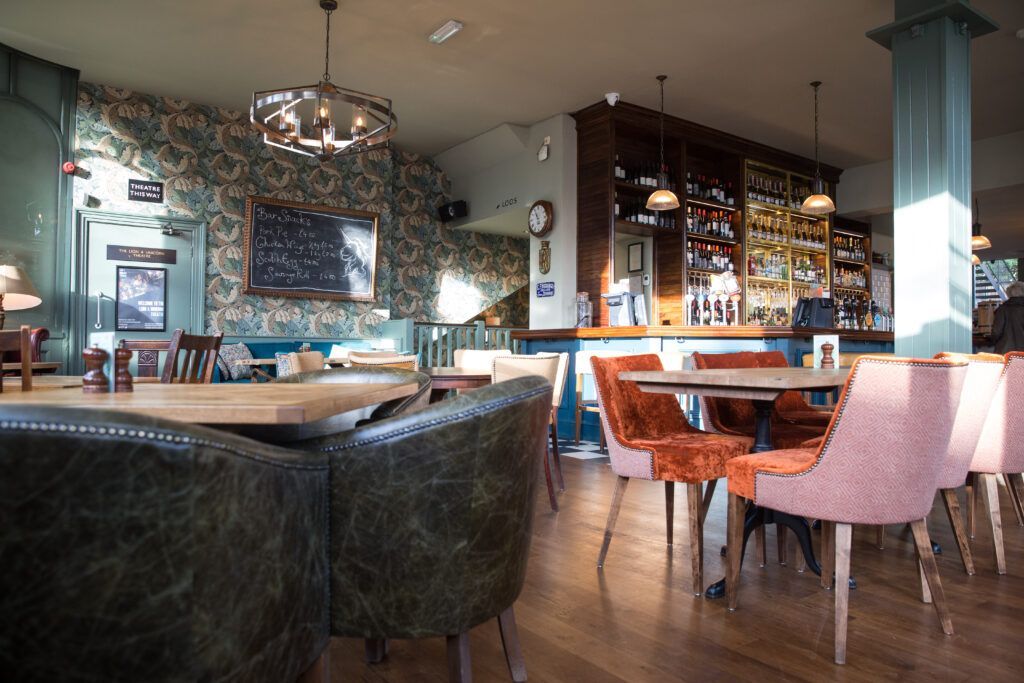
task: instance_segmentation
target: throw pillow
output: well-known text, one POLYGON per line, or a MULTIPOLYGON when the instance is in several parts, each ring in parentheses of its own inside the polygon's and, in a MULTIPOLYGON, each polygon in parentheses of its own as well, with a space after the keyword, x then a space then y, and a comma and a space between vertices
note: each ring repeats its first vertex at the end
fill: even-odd
POLYGON ((222 378, 234 380, 250 379, 252 375, 252 367, 248 365, 238 364, 234 361, 243 360, 251 360, 253 356, 249 348, 243 343, 222 345, 217 358, 217 365, 220 370, 222 378))
POLYGON ((290 375, 294 373, 291 363, 290 356, 293 354, 277 352, 279 353, 275 353, 276 365, 276 375, 279 379, 290 375))

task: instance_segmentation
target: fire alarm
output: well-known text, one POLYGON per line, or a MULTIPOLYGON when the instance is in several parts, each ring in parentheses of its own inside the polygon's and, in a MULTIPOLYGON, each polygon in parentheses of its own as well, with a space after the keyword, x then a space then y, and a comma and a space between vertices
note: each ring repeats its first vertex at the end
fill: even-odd
POLYGON ((62 170, 65 174, 70 175, 74 174, 76 171, 76 165, 71 161, 67 161, 62 164, 62 170))

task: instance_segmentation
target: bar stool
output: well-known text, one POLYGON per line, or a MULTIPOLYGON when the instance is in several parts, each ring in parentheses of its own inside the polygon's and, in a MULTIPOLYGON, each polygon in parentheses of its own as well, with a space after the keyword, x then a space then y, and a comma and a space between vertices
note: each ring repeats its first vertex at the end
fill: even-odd
POLYGON ((831 582, 830 549, 834 547, 835 583, 835 663, 845 664, 852 524, 911 524, 921 570, 924 574, 932 600, 946 635, 954 633, 925 524, 944 464, 935 454, 946 453, 968 367, 964 361, 893 359, 864 356, 857 360, 841 393, 836 416, 819 448, 778 450, 732 458, 726 465, 729 489, 727 598, 730 611, 737 608, 741 561, 745 547, 744 521, 747 502, 790 514, 823 520, 823 580, 831 582))

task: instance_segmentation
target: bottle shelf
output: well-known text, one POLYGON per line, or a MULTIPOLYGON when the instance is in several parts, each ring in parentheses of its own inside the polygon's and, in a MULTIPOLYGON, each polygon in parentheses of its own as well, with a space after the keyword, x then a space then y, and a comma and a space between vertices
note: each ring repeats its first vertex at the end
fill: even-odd
POLYGON ((689 231, 686 232, 687 237, 699 240, 706 240, 731 245, 739 245, 739 240, 721 237, 715 235, 689 231))
POLYGON ((615 183, 616 188, 624 190, 650 194, 657 190, 659 188, 650 186, 637 184, 619 180, 618 179, 615 183))
MULTIPOLYGON (((723 270, 705 269, 687 266, 686 270, 689 273, 697 274, 718 275, 728 271, 723 270)), ((738 281, 740 276, 737 276, 738 281)))
POLYGON ((746 277, 751 281, 760 282, 770 283, 774 285, 788 285, 790 281, 789 279, 780 279, 762 276, 750 275, 749 273, 746 277))
POLYGON ((868 262, 864 261, 849 259, 836 256, 833 256, 833 261, 865 267, 869 265, 868 262))
POLYGON ((860 293, 869 293, 870 290, 861 287, 836 284, 832 286, 834 291, 846 291, 860 293))
POLYGON ((685 201, 690 204, 693 204, 719 210, 734 212, 740 210, 738 206, 724 203, 713 200, 706 199, 690 196, 686 196, 685 201))
POLYGON ((651 236, 657 234, 669 234, 678 232, 676 228, 662 227, 618 219, 615 222, 616 230, 626 233, 647 236, 651 236))
POLYGON ((756 239, 748 236, 746 242, 748 246, 759 247, 763 247, 775 250, 787 250, 790 246, 788 240, 784 242, 765 241, 756 239))
POLYGON ((809 247, 796 245, 791 245, 791 250, 797 252, 809 254, 820 255, 828 255, 828 249, 817 249, 813 247, 809 247))

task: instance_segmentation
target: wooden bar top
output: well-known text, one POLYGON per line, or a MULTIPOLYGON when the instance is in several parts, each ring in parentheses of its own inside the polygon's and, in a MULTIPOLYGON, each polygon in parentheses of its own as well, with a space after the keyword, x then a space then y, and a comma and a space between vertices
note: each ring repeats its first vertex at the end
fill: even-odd
POLYGON ((572 339, 599 339, 656 337, 726 339, 808 338, 821 334, 838 334, 842 341, 865 341, 894 342, 893 332, 838 330, 829 328, 742 326, 620 326, 615 327, 570 328, 512 331, 512 338, 522 340, 572 339))

